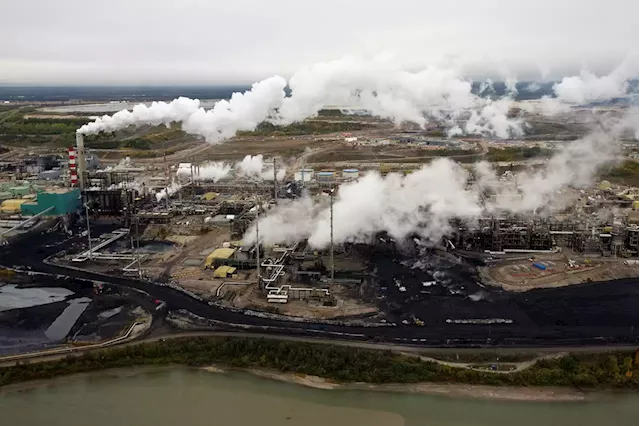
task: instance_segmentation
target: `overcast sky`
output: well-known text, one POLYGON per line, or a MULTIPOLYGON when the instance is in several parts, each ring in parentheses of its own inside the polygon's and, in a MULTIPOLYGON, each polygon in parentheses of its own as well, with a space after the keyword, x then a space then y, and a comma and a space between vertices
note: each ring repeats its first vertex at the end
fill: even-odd
POLYGON ((390 53, 409 65, 457 63, 471 77, 514 75, 521 79, 555 78, 576 74, 583 68, 606 74, 629 54, 638 62, 638 0, 448 0, 444 1, 410 0, 325 0, 321 1, 289 0, 110 0, 0 0, 0 83, 67 84, 178 84, 245 83, 278 73, 288 78, 299 67, 313 63, 338 59, 346 55, 370 57, 390 53))

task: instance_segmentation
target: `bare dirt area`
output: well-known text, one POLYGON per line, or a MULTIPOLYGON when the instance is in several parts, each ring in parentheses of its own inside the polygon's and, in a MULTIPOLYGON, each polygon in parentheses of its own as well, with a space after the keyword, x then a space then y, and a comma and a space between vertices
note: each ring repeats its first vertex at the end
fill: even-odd
POLYGON ((622 259, 577 259, 573 257, 569 259, 566 255, 556 254, 554 255, 545 255, 538 257, 533 261, 526 259, 504 261, 496 265, 488 267, 480 267, 479 272, 486 283, 503 288, 510 291, 526 291, 538 288, 549 288, 634 277, 638 277, 638 265, 626 265, 622 259), (533 265, 534 263, 541 264, 545 269, 541 269, 533 265))
POLYGON ((331 150, 327 150, 313 154, 308 159, 310 163, 327 163, 340 162, 340 164, 347 162, 381 162, 396 163, 400 162, 415 163, 426 162, 435 157, 439 157, 447 151, 430 147, 404 146, 400 144, 396 145, 352 145, 347 143, 337 142, 331 150))
POLYGON ((320 300, 310 299, 298 300, 300 299, 292 299, 286 304, 281 304, 275 305, 267 301, 263 292, 254 284, 246 286, 237 286, 232 289, 225 289, 225 299, 229 300, 231 305, 238 308, 276 311, 280 314, 290 316, 312 319, 331 319, 372 314, 378 313, 378 308, 363 301, 347 296, 347 291, 342 285, 336 285, 332 287, 332 293, 336 298, 336 306, 324 306, 320 300), (232 294, 226 292, 233 292, 233 296, 232 294))
POLYGON ((216 161, 229 160, 240 160, 245 156, 250 154, 252 155, 261 154, 267 157, 274 156, 291 157, 299 155, 308 149, 316 149, 327 148, 334 145, 336 142, 318 140, 311 136, 281 137, 267 137, 250 137, 234 139, 223 144, 211 145, 210 148, 201 153, 198 159, 216 161))
MULTIPOLYGON (((162 239, 175 242, 176 246, 171 250, 159 255, 154 256, 153 262, 145 264, 145 271, 153 276, 169 275, 178 280, 184 279, 191 280, 205 279, 202 263, 207 255, 224 242, 229 240, 230 236, 227 228, 215 228, 203 234, 199 235, 180 234, 178 233, 166 236, 162 239), (188 259, 191 259, 186 264, 182 264, 188 259)), ((160 237, 162 226, 155 226, 159 229, 149 226, 145 232, 145 238, 160 237)), ((172 231, 176 231, 176 227, 172 227, 172 231)), ((187 229, 182 231, 186 233, 187 229)))

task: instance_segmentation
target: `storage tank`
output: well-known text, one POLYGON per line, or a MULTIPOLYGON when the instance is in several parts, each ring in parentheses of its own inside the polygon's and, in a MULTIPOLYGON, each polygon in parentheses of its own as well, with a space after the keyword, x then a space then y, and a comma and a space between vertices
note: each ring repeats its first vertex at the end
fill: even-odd
POLYGON ((29 201, 30 200, 24 199, 9 199, 2 202, 0 206, 0 212, 5 213, 11 213, 13 214, 21 212, 21 205, 29 201))
POLYGON ((26 185, 22 185, 24 186, 15 186, 10 188, 9 190, 13 195, 15 197, 20 197, 22 196, 30 193, 30 186, 26 185))
POLYGON ((59 179, 61 174, 60 170, 54 169, 50 169, 52 170, 43 171, 39 173, 39 177, 40 179, 49 180, 54 180, 59 179))
POLYGON ((323 172, 318 172, 316 176, 318 181, 331 181, 333 180, 335 176, 335 172, 331 171, 321 171, 323 172))
POLYGON ((294 180, 297 181, 301 181, 308 182, 312 180, 314 175, 314 169, 302 169, 294 173, 294 180))
POLYGON ((546 266, 540 263, 533 263, 532 266, 543 271, 544 271, 548 268, 546 266))
POLYGON ((351 168, 353 169, 344 169, 342 172, 342 177, 346 179, 355 179, 359 177, 359 170, 357 169, 351 168))
POLYGON ((607 190, 611 189, 611 184, 609 181, 605 180, 602 180, 598 186, 598 188, 601 190, 607 190))

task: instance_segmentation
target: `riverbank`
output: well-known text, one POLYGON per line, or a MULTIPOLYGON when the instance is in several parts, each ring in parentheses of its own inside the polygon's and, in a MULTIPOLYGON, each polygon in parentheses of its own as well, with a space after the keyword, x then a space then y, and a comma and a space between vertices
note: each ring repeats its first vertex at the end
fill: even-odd
MULTIPOLYGON (((303 374, 286 373, 270 370, 253 368, 240 370, 262 378, 323 390, 351 390, 435 395, 456 398, 468 398, 491 399, 510 401, 552 402, 592 401, 612 395, 611 391, 583 391, 577 388, 561 387, 530 387, 470 385, 449 383, 445 384, 429 383, 399 383, 377 384, 357 382, 353 383, 338 383, 325 378, 303 374)), ((228 370, 216 365, 202 367, 202 369, 209 372, 223 374, 228 370)))
MULTIPOLYGON (((465 369, 422 359, 418 356, 350 347, 300 342, 232 337, 208 338, 180 338, 115 348, 47 362, 24 364, 0 368, 0 386, 29 380, 44 379, 70 374, 131 366, 155 366, 177 364, 200 367, 215 364, 235 369, 276 371, 280 374, 296 376, 308 384, 323 385, 334 383, 344 386, 387 386, 390 391, 398 384, 411 385, 416 391, 427 389, 424 384, 445 385, 457 384, 508 387, 559 387, 583 389, 638 389, 638 366, 634 352, 617 352, 590 354, 571 354, 551 359, 541 359, 526 369, 509 373, 465 369)), ((446 386, 439 389, 445 392, 446 386)))
MULTIPOLYGON (((197 368, 210 373, 223 375, 235 372, 246 373, 259 378, 321 390, 344 390, 440 396, 451 398, 530 402, 580 402, 605 400, 609 397, 637 393, 631 389, 615 392, 609 390, 592 390, 588 391, 565 387, 529 387, 472 385, 449 383, 399 383, 377 384, 357 382, 353 383, 338 383, 332 380, 316 376, 296 373, 285 373, 273 370, 254 368, 233 368, 214 364, 197 368)), ((50 384, 61 385, 89 377, 100 378, 124 378, 171 371, 182 366, 178 365, 164 365, 162 366, 147 366, 125 367, 69 375, 58 377, 53 381, 42 379, 15 383, 0 387, 0 395, 12 392, 18 392, 37 389, 50 384)))
POLYGON ((363 390, 325 390, 262 378, 246 372, 228 369, 226 374, 212 374, 196 368, 174 365, 170 366, 130 367, 66 376, 50 380, 27 382, 0 388, 0 411, 7 423, 25 426, 67 426, 92 424, 98 426, 121 424, 141 426, 166 426, 186 423, 195 426, 209 426, 213 420, 220 424, 258 424, 266 426, 298 425, 313 426, 348 426, 364 424, 371 426, 422 426, 426 423, 444 426, 474 425, 479 426, 509 426, 515 423, 521 426, 564 426, 568 425, 599 426, 613 423, 623 426, 637 424, 638 402, 637 392, 614 393, 588 402, 534 402, 406 393, 394 393, 363 390))

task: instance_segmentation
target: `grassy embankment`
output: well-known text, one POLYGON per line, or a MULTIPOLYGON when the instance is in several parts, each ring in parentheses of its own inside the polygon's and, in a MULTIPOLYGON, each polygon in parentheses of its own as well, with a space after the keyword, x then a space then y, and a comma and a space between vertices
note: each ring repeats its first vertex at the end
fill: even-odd
POLYGON ((639 165, 638 161, 629 159, 615 166, 606 168, 601 173, 601 179, 608 180, 613 183, 637 187, 639 182, 639 165))
POLYGON ((37 145, 50 144, 56 146, 68 146, 74 143, 76 129, 90 120, 87 118, 58 118, 54 115, 49 118, 25 118, 26 114, 33 112, 36 108, 26 107, 17 107, 5 106, 0 109, 0 144, 23 145, 37 145))
POLYGON ((348 132, 362 130, 372 127, 366 123, 342 122, 338 121, 334 122, 308 120, 301 122, 292 124, 285 126, 277 126, 267 122, 260 123, 254 131, 244 131, 238 132, 238 137, 257 136, 275 136, 279 137, 308 135, 317 134, 325 134, 337 132, 348 132))
MULTIPOLYGON (((37 118, 29 115, 38 112, 34 107, 0 107, 0 144, 23 146, 37 146, 66 147, 74 144, 76 129, 90 121, 89 116, 83 117, 84 114, 75 114, 75 119, 55 114, 45 114, 39 113, 37 118)), ((169 128, 163 126, 147 127, 135 130, 127 129, 115 132, 84 136, 86 147, 96 149, 117 149, 130 151, 126 154, 133 157, 151 157, 159 155, 157 151, 168 154, 178 151, 180 148, 172 143, 188 142, 195 140, 186 135, 180 128, 179 124, 175 123, 169 128)), ((365 123, 315 121, 311 120, 286 126, 276 126, 264 122, 253 132, 240 132, 238 136, 293 136, 361 130, 372 126, 365 123)))
POLYGON ((494 162, 500 162, 521 161, 536 158, 544 158, 549 157, 553 154, 553 150, 537 147, 506 147, 501 149, 497 148, 489 148, 486 157, 487 161, 494 162))
MULTIPOLYGON (((38 146, 46 145, 54 147, 63 147, 73 145, 75 141, 75 133, 78 128, 90 121, 89 117, 84 117, 79 114, 74 118, 65 117, 54 114, 38 114, 38 118, 28 115, 37 112, 35 108, 29 107, 12 108, 6 107, 0 110, 0 142, 8 145, 29 146, 38 146)), ((160 143, 183 137, 184 133, 176 126, 169 128, 162 126, 151 127, 143 132, 141 136, 133 136, 127 130, 116 133, 103 133, 96 135, 85 136, 85 143, 88 148, 103 149, 129 149, 135 157, 137 152, 141 152, 153 149, 160 143)))
POLYGON ((509 374, 501 374, 463 369, 420 360, 416 357, 401 355, 387 351, 377 351, 339 346, 270 340, 225 337, 227 338, 183 338, 111 349, 53 361, 0 368, 0 385, 36 379, 45 379, 68 374, 139 365, 158 365, 181 364, 193 366, 203 366, 215 363, 233 368, 258 368, 313 375, 339 382, 405 383, 427 382, 476 384, 506 386, 569 386, 583 388, 638 388, 638 368, 634 352, 620 352, 607 354, 579 354, 552 360, 542 360, 526 370, 509 374))

